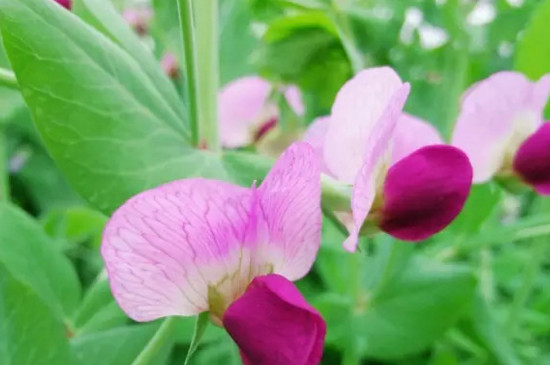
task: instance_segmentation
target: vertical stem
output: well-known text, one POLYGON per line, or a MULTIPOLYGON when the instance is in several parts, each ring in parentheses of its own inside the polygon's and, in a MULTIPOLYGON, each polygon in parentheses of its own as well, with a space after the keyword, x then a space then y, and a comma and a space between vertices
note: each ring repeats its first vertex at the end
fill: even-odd
POLYGON ((7 152, 6 139, 3 128, 0 128, 0 201, 5 201, 9 200, 9 177, 7 156, 7 152))
POLYGON ((188 100, 189 119, 191 134, 191 143, 196 147, 199 143, 197 105, 198 105, 196 84, 197 84, 196 76, 197 74, 196 66, 195 27, 193 21, 193 4, 192 0, 177 0, 184 52, 185 68, 186 73, 185 77, 188 100))
POLYGON ((166 318, 155 334, 143 350, 134 361, 131 365, 152 365, 156 364, 155 360, 163 346, 165 346, 167 341, 172 341, 174 336, 175 329, 177 321, 177 317, 170 317, 166 318))
POLYGON ((206 148, 217 152, 220 148, 218 136, 218 109, 217 105, 219 81, 219 43, 218 4, 218 0, 186 0, 193 2, 193 10, 196 35, 195 43, 196 59, 196 88, 198 103, 197 108, 199 135, 199 144, 206 144, 206 148))
POLYGON ((194 332, 185 360, 184 365, 188 365, 190 360, 192 356, 196 350, 207 327, 210 319, 208 312, 203 312, 198 315, 196 320, 194 332))
POLYGON ((546 236, 538 239, 533 245, 531 249, 531 257, 524 270, 522 281, 523 285, 519 290, 514 297, 506 325, 507 334, 508 333, 512 338, 518 324, 520 315, 535 285, 536 279, 544 259, 548 244, 548 237, 546 236))
POLYGON ((362 53, 359 49, 349 21, 346 15, 341 11, 337 0, 332 0, 331 4, 334 15, 334 22, 337 28, 338 34, 352 67, 354 75, 366 67, 365 59, 362 53))

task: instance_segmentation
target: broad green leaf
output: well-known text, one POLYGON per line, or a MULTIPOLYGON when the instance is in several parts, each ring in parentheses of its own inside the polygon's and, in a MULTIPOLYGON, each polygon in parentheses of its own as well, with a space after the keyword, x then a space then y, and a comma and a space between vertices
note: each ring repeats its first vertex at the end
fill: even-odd
POLYGON ((72 363, 69 345, 66 332, 63 323, 39 297, 30 286, 12 276, 9 270, 0 261, 0 364, 5 365, 68 365, 72 363))
POLYGON ((55 242, 50 239, 33 219, 17 208, 5 203, 0 203, 0 263, 18 280, 31 287, 44 302, 51 307, 60 318, 68 317, 76 309, 80 296, 80 285, 75 271, 68 259, 57 251, 55 242))
MULTIPOLYGON (((153 324, 135 325, 117 328, 106 331, 84 335, 74 338, 71 342, 72 347, 75 354, 77 365, 96 365, 100 363, 103 365, 122 365, 131 364, 143 349, 154 334, 158 327, 158 323, 153 324)), ((153 363, 158 364, 163 364, 165 359, 168 355, 170 348, 170 344, 166 344, 161 351, 157 360, 153 363)))
POLYGON ((343 349, 350 340, 350 332, 359 352, 364 356, 381 359, 395 359, 421 352, 429 346, 457 321, 463 311, 472 298, 474 291, 475 281, 470 271, 462 266, 442 264, 415 256, 406 266, 401 268, 388 282, 383 282, 380 290, 373 293, 367 290, 359 291, 355 299, 339 294, 327 293, 314 302, 325 318, 331 331, 327 340, 343 349))
MULTIPOLYGON (((150 51, 145 48, 142 42, 126 23, 122 17, 113 6, 110 0, 75 0, 73 4, 73 11, 77 14, 84 20, 109 37, 126 51, 137 61, 148 76, 151 81, 168 104, 181 121, 186 119, 186 113, 183 107, 183 102, 179 97, 172 83, 161 69, 159 64, 150 51)), ((181 127, 182 122, 174 127, 181 127)))
POLYGON ((74 16, 52 2, 37 0, 1 0, 0 5, 0 24, 6 48, 13 64, 26 100, 32 111, 35 121, 49 151, 76 190, 102 212, 110 212, 132 195, 161 183, 189 176, 228 178, 217 155, 188 148, 186 139, 171 126, 179 121, 137 62, 115 44, 74 16), (175 120, 171 125, 167 124, 167 120, 175 120), (29 69, 37 70, 32 72, 24 72, 29 69))
POLYGON ((104 330, 127 323, 128 319, 118 306, 114 299, 110 289, 107 277, 101 276, 89 289, 86 294, 74 317, 74 322, 75 330, 79 333, 84 333, 95 332, 99 330, 104 330))
POLYGON ((518 48, 515 61, 517 69, 523 72, 528 76, 532 78, 538 78, 550 72, 550 42, 548 42, 550 35, 550 29, 548 26, 548 19, 550 16, 550 0, 545 0, 537 7, 531 20, 528 24, 523 36, 518 44, 518 48))
POLYGON ((493 184, 487 183, 489 184, 473 185, 464 207, 459 215, 453 223, 448 228, 453 235, 473 234, 478 232, 494 210, 501 197, 501 190, 493 184))

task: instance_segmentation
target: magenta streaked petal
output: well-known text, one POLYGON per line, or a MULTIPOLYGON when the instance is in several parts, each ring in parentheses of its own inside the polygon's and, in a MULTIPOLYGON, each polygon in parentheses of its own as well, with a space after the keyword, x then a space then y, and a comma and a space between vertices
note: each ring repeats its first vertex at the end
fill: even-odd
POLYGON ((312 147, 304 142, 297 142, 288 148, 279 159, 262 184, 259 189, 261 212, 266 222, 268 238, 264 240, 260 238, 256 241, 266 243, 258 248, 258 260, 267 262, 273 265, 273 272, 280 274, 291 280, 296 280, 304 276, 310 270, 320 246, 322 216, 320 204, 321 194, 320 171, 319 163, 312 147))
POLYGON ((406 84, 394 94, 383 113, 378 123, 372 128, 370 137, 367 143, 369 147, 369 153, 364 157, 366 158, 357 175, 353 189, 351 202, 352 206, 353 224, 354 228, 350 232, 350 236, 344 241, 343 246, 347 251, 354 252, 357 246, 359 233, 364 222, 373 204, 377 191, 377 185, 381 180, 389 162, 388 154, 390 154, 391 142, 399 116, 408 96, 410 88, 408 83, 406 84))
MULTIPOLYGON (((395 124, 395 120, 386 117, 388 110, 397 110, 400 114, 409 91, 409 85, 403 83, 397 74, 390 67, 379 67, 362 71, 346 83, 337 94, 332 110, 324 152, 326 164, 334 176, 345 183, 353 184, 367 156, 372 156, 375 149, 373 141, 378 141, 380 130, 387 128, 384 124, 389 123, 395 124)), ((382 142, 386 144, 390 143, 389 139, 382 142)), ((375 160, 381 156, 374 156, 375 160)))
POLYGON ((430 145, 443 144, 442 140, 437 129, 427 122, 406 113, 402 113, 397 123, 393 138, 392 159, 392 164, 396 163, 405 157, 422 147, 430 145))
POLYGON ((219 118, 220 138, 223 145, 229 148, 235 148, 245 146, 252 143, 254 138, 254 129, 260 127, 263 123, 268 121, 277 115, 267 115, 263 118, 264 109, 268 100, 272 87, 270 83, 259 77, 253 76, 248 76, 236 80, 226 85, 220 93, 219 98, 219 118))
POLYGON ((547 75, 536 82, 532 82, 523 75, 516 72, 499 72, 486 79, 479 82, 471 87, 465 94, 462 100, 462 107, 453 133, 452 144, 461 149, 468 155, 474 169, 474 181, 479 183, 487 181, 501 168, 509 148, 513 148, 514 141, 530 134, 536 130, 542 121, 542 113, 550 92, 550 79, 547 75))
POLYGON ((545 123, 521 145, 514 159, 514 170, 521 176, 524 181, 533 186, 536 191, 543 195, 550 195, 550 123, 545 123))
POLYGON ((383 207, 379 224, 382 230, 401 240, 412 241, 423 240, 445 228, 460 212, 469 193, 472 182, 472 168, 466 155, 458 149, 451 146, 441 145, 434 145, 421 148, 407 157, 398 162, 389 169, 384 185, 383 207))
POLYGON ((135 321, 147 321, 170 315, 192 315, 208 310, 208 285, 219 282, 224 276, 239 271, 241 246, 244 241, 249 218, 251 190, 218 181, 202 179, 187 179, 170 183, 142 193, 130 199, 115 212, 104 230, 101 251, 107 270, 113 294, 122 309, 135 321))
POLYGON ((244 363, 270 365, 316 365, 320 363, 326 330, 326 325, 322 317, 313 307, 308 304, 293 284, 284 277, 273 274, 255 278, 241 297, 231 304, 225 313, 223 319, 223 325, 240 348, 244 363))

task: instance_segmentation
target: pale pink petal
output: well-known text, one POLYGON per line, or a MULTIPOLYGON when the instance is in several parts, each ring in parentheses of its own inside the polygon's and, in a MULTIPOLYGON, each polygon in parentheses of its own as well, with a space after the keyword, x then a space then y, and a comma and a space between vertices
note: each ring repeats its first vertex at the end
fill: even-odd
POLYGON ((380 67, 362 71, 346 83, 337 94, 333 107, 327 135, 324 154, 326 163, 331 172, 341 181, 352 184, 355 180, 358 172, 364 162, 365 157, 371 155, 375 145, 367 142, 376 140, 376 134, 385 127, 379 124, 394 122, 382 117, 388 108, 397 109, 400 113, 405 101, 394 96, 409 88, 408 84, 404 84, 396 73, 390 67, 380 67), (395 102, 400 102, 400 105, 394 105, 395 102))
POLYGON ((324 149, 326 137, 330 121, 330 116, 324 116, 316 119, 310 124, 303 138, 303 140, 311 145, 314 149, 317 156, 320 162, 323 172, 328 173, 328 169, 324 161, 324 149))
POLYGON ((388 103, 388 107, 384 111, 381 117, 381 121, 377 123, 372 130, 367 143, 369 147, 369 154, 365 157, 365 161, 357 175, 353 188, 352 199, 352 209, 354 228, 350 231, 350 235, 345 241, 343 245, 346 250, 354 252, 357 246, 359 233, 364 222, 372 206, 382 174, 385 173, 385 164, 390 164, 385 157, 388 153, 391 147, 390 142, 395 130, 396 125, 410 90, 409 84, 404 84, 393 96, 388 103))
POLYGON ((396 163, 422 147, 430 145, 441 144, 443 143, 438 131, 431 124, 416 117, 405 113, 402 113, 397 123, 393 139, 392 160, 392 164, 396 163))
POLYGON ((529 81, 524 75, 516 72, 499 72, 471 87, 463 97, 461 110, 453 133, 452 144, 463 150, 468 156, 474 169, 474 182, 486 182, 500 169, 509 148, 517 148, 518 143, 536 130, 542 121, 542 112, 547 100, 550 89, 550 79, 546 77, 542 78, 538 83, 529 81))
POLYGON ((105 228, 101 250, 106 266, 113 294, 122 309, 134 320, 147 321, 170 315, 192 315, 208 310, 208 286, 217 284, 224 276, 238 273, 241 261, 241 247, 245 239, 246 228, 249 222, 250 190, 217 181, 202 179, 187 179, 170 183, 142 193, 132 198, 115 212, 105 228))
POLYGON ((232 148, 245 146, 252 143, 254 139, 254 130, 260 127, 263 123, 268 121, 272 117, 266 115, 266 119, 262 117, 272 88, 268 82, 258 77, 250 76, 241 78, 230 83, 224 87, 219 96, 219 122, 220 138, 222 143, 225 147, 232 148))
POLYGON ((302 116, 305 112, 305 108, 304 104, 302 100, 302 95, 299 89, 295 86, 288 86, 285 91, 285 98, 287 102, 293 110, 298 116, 302 116))
POLYGON ((320 245, 321 225, 322 217, 320 204, 321 192, 319 163, 313 149, 308 143, 298 142, 288 148, 279 159, 259 188, 260 202, 260 207, 267 226, 267 237, 259 240, 257 259, 273 264, 273 272, 280 274, 291 280, 296 280, 304 276, 310 269, 314 261, 320 245))

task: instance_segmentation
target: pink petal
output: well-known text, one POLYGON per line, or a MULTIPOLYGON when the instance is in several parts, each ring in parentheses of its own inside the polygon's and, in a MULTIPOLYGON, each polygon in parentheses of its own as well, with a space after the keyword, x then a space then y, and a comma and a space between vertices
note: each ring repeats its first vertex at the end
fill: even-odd
POLYGON ((305 112, 305 108, 300 90, 295 86, 289 86, 284 93, 286 101, 296 114, 297 115, 302 117, 305 112))
POLYGON ((303 138, 304 141, 308 143, 313 147, 322 167, 323 172, 328 173, 328 169, 325 164, 324 159, 324 149, 326 137, 330 121, 330 116, 324 116, 316 119, 310 124, 303 138))
POLYGON ((134 320, 147 321, 170 315, 192 315, 208 310, 208 285, 217 283, 228 274, 238 273, 241 262, 241 246, 244 241, 249 219, 250 199, 250 190, 217 181, 202 179, 187 179, 170 183, 142 193, 132 198, 115 212, 105 228, 101 250, 106 266, 113 294, 122 309, 134 320))
POLYGON ((414 116, 404 113, 402 113, 397 123, 393 139, 392 160, 392 164, 396 163, 400 160, 422 147, 437 144, 444 144, 437 130, 430 124, 414 116))
POLYGON ((244 294, 229 307, 223 318, 223 325, 239 347, 245 364, 284 365, 318 365, 321 360, 326 329, 326 325, 320 314, 308 304, 293 284, 282 276, 276 275, 268 275, 255 278, 249 286, 244 294))
POLYGON ((266 244, 258 248, 258 255, 273 266, 273 272, 280 274, 291 280, 297 280, 308 273, 313 263, 320 245, 322 215, 320 204, 321 195, 320 172, 319 164, 313 148, 308 143, 298 142, 289 147, 279 159, 266 178, 259 189, 261 211, 267 225, 268 238, 257 240, 266 244))
POLYGON ((365 143, 369 146, 366 158, 357 175, 353 189, 351 202, 352 206, 353 224, 354 228, 350 232, 350 236, 343 242, 343 247, 350 252, 354 252, 358 243, 358 236, 361 228, 372 206, 377 190, 377 186, 382 178, 388 163, 387 156, 391 147, 390 143, 393 136, 397 122, 410 90, 409 84, 405 84, 392 97, 382 115, 379 122, 372 129, 368 141, 365 143))
POLYGON ((379 224, 382 230, 399 239, 410 241, 416 241, 425 239, 443 229, 454 220, 461 210, 469 193, 472 181, 472 168, 466 155, 458 149, 451 146, 439 145, 434 145, 422 148, 401 160, 389 169, 384 185, 383 207, 379 224))
POLYGON ((254 130, 271 119, 271 115, 262 115, 265 111, 266 106, 272 87, 268 82, 258 77, 251 76, 241 78, 230 83, 222 90, 219 96, 219 120, 220 136, 222 144, 226 147, 231 148, 241 147, 251 144, 254 139, 254 130))
MULTIPOLYGON (((339 92, 334 103, 328 130, 324 154, 327 166, 336 178, 350 184, 354 183, 356 176, 364 162, 366 156, 371 156, 375 147, 371 142, 378 139, 377 133, 384 128, 383 124, 395 122, 384 117, 388 109, 401 111, 408 94, 409 85, 403 83, 397 74, 390 67, 380 67, 362 71, 344 85, 339 92), (395 96, 405 94, 405 98, 395 96)), ((389 143, 389 139, 383 143, 389 143)))
POLYGON ((72 0, 53 0, 56 2, 67 9, 69 9, 70 10, 72 6, 72 0))
POLYGON ((474 182, 484 182, 488 180, 501 168, 508 149, 513 147, 514 140, 530 134, 535 131, 542 121, 542 113, 550 92, 550 79, 547 75, 538 82, 532 82, 520 73, 512 72, 499 72, 471 87, 463 96, 461 111, 456 124, 452 140, 452 144, 463 150, 469 157, 474 169, 474 182))
POLYGON ((534 187, 536 191, 543 195, 550 195, 550 123, 545 123, 521 145, 514 159, 514 169, 526 182, 534 187))

